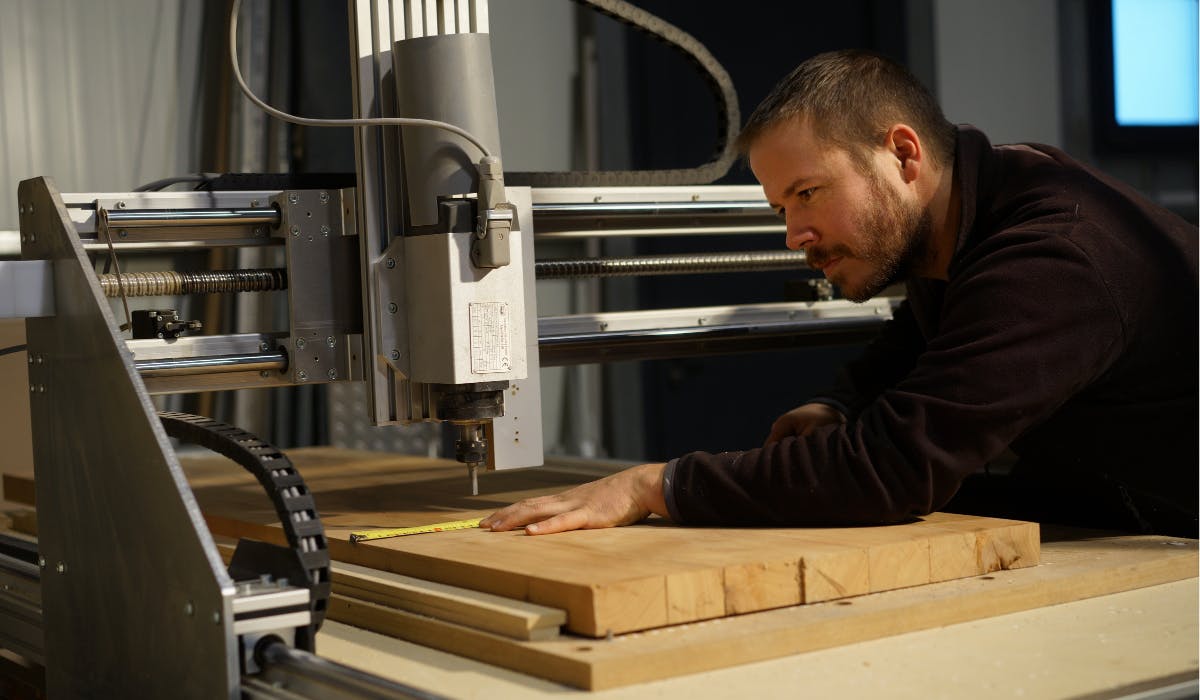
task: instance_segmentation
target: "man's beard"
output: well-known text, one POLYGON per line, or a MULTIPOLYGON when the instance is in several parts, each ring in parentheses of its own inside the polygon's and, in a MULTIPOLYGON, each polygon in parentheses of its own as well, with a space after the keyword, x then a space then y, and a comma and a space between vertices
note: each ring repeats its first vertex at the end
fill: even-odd
POLYGON ((889 286, 909 277, 917 264, 928 257, 928 248, 932 233, 932 218, 927 209, 918 205, 906 205, 895 191, 885 185, 880 177, 872 173, 870 180, 870 207, 855 217, 855 223, 861 235, 862 249, 854 252, 844 245, 838 245, 827 251, 809 251, 809 260, 821 264, 838 257, 858 260, 868 264, 871 269, 868 276, 856 287, 838 285, 843 297, 857 303, 865 302, 877 295, 889 286))

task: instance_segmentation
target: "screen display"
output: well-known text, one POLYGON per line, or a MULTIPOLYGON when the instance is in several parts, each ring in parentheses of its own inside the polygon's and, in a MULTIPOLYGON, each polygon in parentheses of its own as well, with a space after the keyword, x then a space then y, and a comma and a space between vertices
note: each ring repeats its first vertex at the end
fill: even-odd
POLYGON ((1112 0, 1112 35, 1115 120, 1118 126, 1197 126, 1200 113, 1198 63, 1198 0, 1112 0))

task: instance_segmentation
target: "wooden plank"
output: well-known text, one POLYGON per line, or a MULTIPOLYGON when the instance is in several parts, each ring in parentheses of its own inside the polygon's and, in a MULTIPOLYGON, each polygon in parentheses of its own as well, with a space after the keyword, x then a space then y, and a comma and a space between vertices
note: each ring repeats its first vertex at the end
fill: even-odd
POLYGON ((12 472, 2 474, 3 498, 4 500, 25 505, 32 506, 36 505, 35 482, 32 474, 12 472))
POLYGON ((550 642, 519 642, 464 627, 353 601, 330 602, 339 619, 368 629, 579 688, 599 690, 699 672, 1073 601, 1195 577, 1199 563, 1196 541, 1156 537, 1128 537, 1045 543, 1041 553, 1047 565, 1023 571, 998 571, 984 575, 817 604, 798 606, 620 636, 610 641, 565 636, 550 642))
MULTIPOLYGON (((289 453, 313 494, 325 524, 333 559, 566 610, 570 632, 598 637, 792 605, 858 595, 1036 563, 1037 525, 988 519, 983 525, 967 516, 937 515, 899 526, 847 528, 680 528, 655 520, 633 527, 530 538, 519 532, 499 533, 469 530, 348 544, 351 530, 398 527, 483 516, 520 498, 553 493, 591 478, 592 474, 562 474, 546 468, 481 474, 481 494, 468 496, 460 465, 449 461, 310 447, 289 453)), ((274 512, 254 481, 223 457, 181 460, 213 533, 282 542, 274 512)))
MULTIPOLYGON (((332 592, 344 598, 375 603, 387 607, 454 623, 519 640, 543 640, 556 638, 566 619, 565 611, 539 605, 340 562, 333 562, 329 570, 332 592)), ((232 558, 237 544, 222 541, 217 545, 223 559, 227 565, 232 558)))
POLYGON ((423 580, 345 563, 334 563, 331 568, 331 583, 335 593, 445 620, 518 639, 546 639, 556 637, 566 620, 566 613, 561 610, 423 580))

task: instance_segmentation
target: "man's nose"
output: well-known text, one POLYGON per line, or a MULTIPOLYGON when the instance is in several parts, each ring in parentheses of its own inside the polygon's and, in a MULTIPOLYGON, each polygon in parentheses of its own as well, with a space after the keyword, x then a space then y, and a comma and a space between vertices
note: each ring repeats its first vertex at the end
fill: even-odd
POLYGON ((799 250, 808 245, 816 240, 816 236, 810 228, 798 226, 789 226, 787 227, 786 244, 787 248, 794 250, 799 250))

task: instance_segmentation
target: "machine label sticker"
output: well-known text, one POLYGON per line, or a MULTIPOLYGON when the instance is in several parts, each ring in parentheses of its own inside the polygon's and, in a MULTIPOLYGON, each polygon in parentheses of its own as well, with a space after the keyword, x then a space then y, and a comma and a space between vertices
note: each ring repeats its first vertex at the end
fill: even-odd
POLYGON ((471 367, 474 374, 511 372, 511 358, 509 350, 508 304, 504 302, 475 302, 469 305, 471 367))

